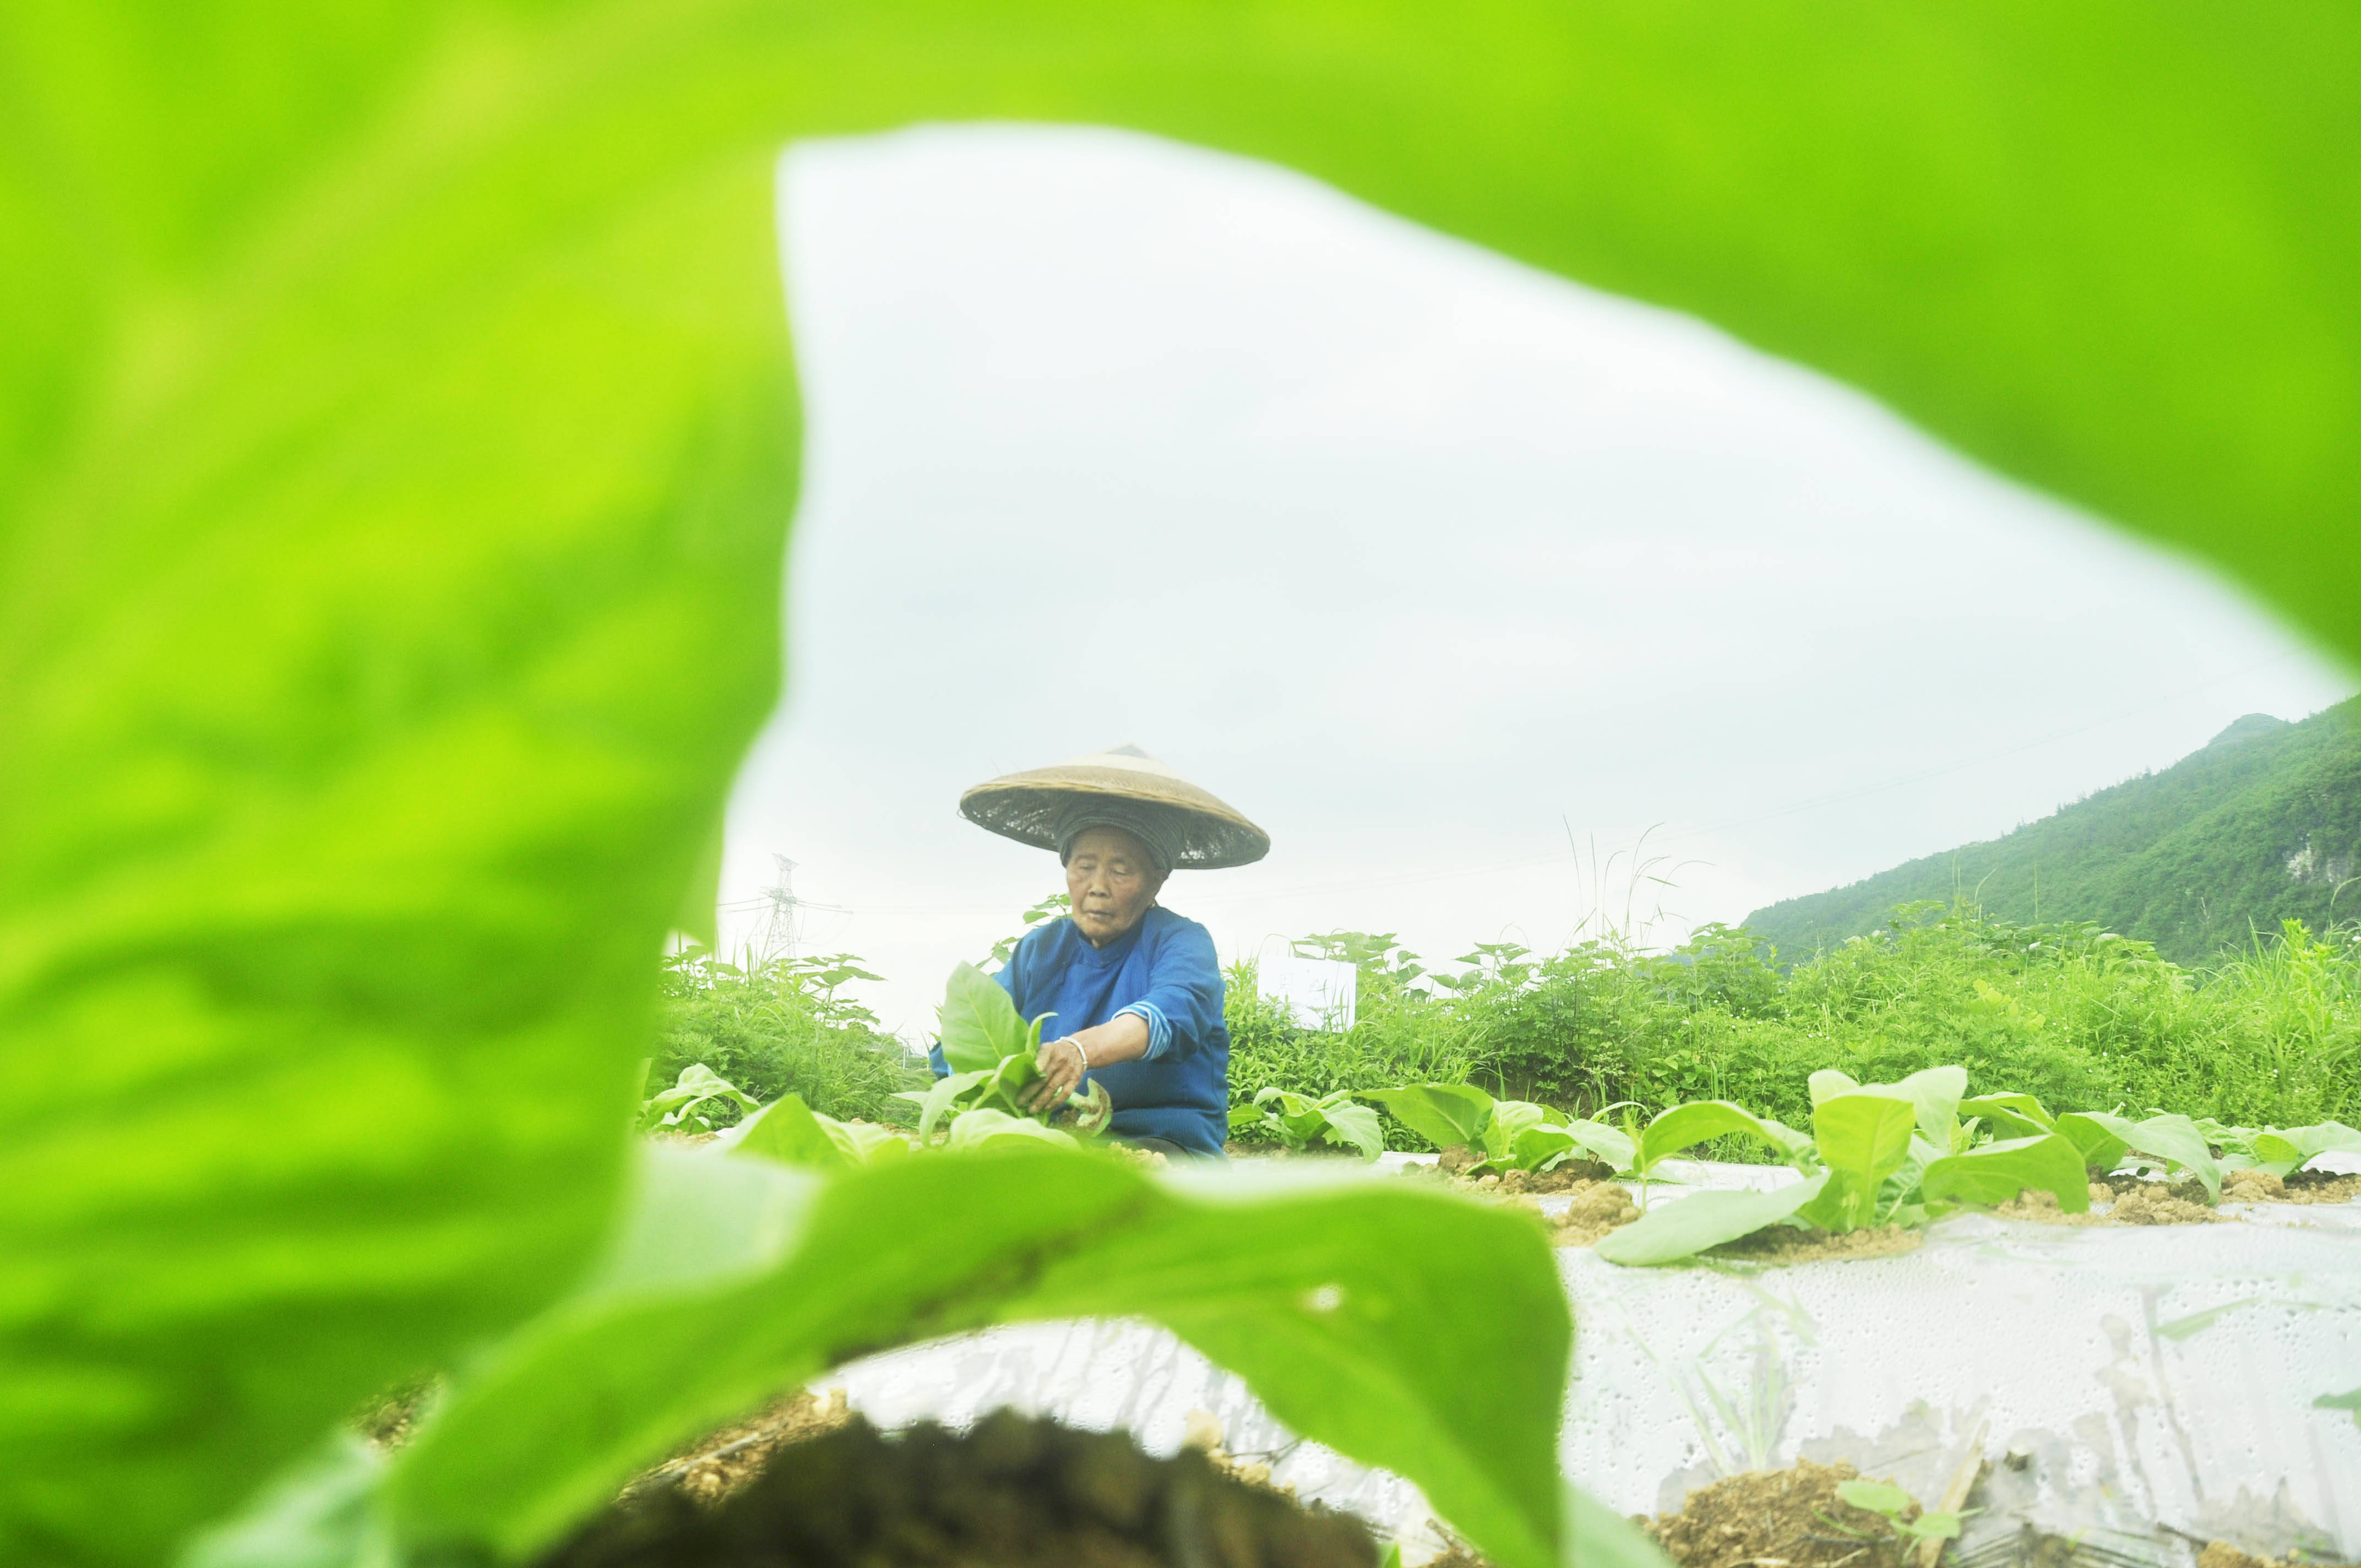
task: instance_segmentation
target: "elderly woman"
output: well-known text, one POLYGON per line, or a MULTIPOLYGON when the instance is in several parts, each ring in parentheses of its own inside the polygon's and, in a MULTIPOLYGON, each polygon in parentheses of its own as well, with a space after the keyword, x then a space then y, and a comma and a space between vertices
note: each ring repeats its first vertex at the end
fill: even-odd
POLYGON ((1038 1061, 1045 1079, 1033 1098, 1036 1109, 1055 1104, 1093 1080, 1104 1087, 1113 1105, 1112 1133, 1127 1143, 1171 1154, 1220 1156, 1227 1128, 1229 1040, 1224 1020, 1224 981, 1212 938, 1203 927, 1159 905, 1158 896, 1173 870, 1247 864, 1268 851, 1268 837, 1237 812, 1132 746, 979 784, 961 797, 962 815, 999 834, 1058 851, 1065 869, 1070 915, 1028 932, 996 977, 1025 1018, 1052 1014, 1038 1061))

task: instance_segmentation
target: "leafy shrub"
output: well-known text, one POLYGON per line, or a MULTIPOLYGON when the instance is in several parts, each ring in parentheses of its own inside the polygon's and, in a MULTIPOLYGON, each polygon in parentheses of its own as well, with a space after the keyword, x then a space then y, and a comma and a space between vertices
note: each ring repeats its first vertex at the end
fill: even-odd
MULTIPOLYGON (((837 992, 849 979, 875 979, 845 954, 827 958, 752 959, 734 965, 694 950, 672 958, 664 967, 663 1027, 647 1075, 650 1087, 675 1083, 684 1069, 699 1064, 764 1104, 794 1092, 814 1112, 842 1120, 910 1119, 907 1103, 893 1098, 900 1091, 926 1087, 929 1074, 910 1061, 900 1041, 882 1030, 873 1014, 837 992)), ((718 1126, 732 1125, 740 1113, 734 1105, 710 1101, 704 1108, 718 1126)))
MULTIPOLYGON (((1477 948, 1469 973, 1423 992, 1404 979, 1424 973, 1414 956, 1391 948, 1364 959, 1356 1027, 1341 1035, 1301 1031, 1253 992, 1252 965, 1232 970, 1233 1097, 1242 1103, 1270 1084, 1312 1093, 1404 1083, 1474 1082, 1504 1099, 1528 1099, 1585 1115, 1620 1100, 1654 1107, 1730 1100, 1798 1127, 1811 1119, 1810 1073, 1828 1067, 1866 1082, 1896 1082, 1934 1065, 1959 1063, 1978 1083, 2003 1084, 2050 1104, 2144 1112, 2159 1107, 2230 1124, 2297 1125, 2361 1118, 2361 948, 2350 926, 2316 937, 2296 922, 2212 971, 2188 971, 2158 957, 2153 948, 2083 924, 2016 925, 1962 905, 1910 905, 1895 911, 1883 931, 1832 948, 1783 976, 1769 944, 1742 930, 1708 925, 1670 953, 1644 953, 1612 940, 1584 942, 1542 962, 1523 962, 1521 950, 1477 948)), ((1764 1157, 1748 1140, 1719 1140, 1702 1153, 1729 1159, 1764 1157)), ((1389 1146, 1416 1148, 1423 1140, 1389 1125, 1389 1146)))

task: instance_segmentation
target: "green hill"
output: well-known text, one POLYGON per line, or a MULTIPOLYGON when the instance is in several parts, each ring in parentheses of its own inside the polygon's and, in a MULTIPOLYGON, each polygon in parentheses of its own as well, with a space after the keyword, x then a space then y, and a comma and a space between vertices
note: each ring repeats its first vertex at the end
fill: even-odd
POLYGON ((1879 927, 1898 904, 1966 896, 2008 920, 2088 920, 2155 944, 2163 956, 2185 965, 2202 962, 2292 916, 2321 930, 2332 918, 2361 918, 2361 696, 2293 724, 2261 714, 2248 715, 2170 768, 2107 788, 1997 839, 1917 860, 1839 889, 1784 901, 1751 914, 1745 925, 1775 942, 1787 961, 1879 927))

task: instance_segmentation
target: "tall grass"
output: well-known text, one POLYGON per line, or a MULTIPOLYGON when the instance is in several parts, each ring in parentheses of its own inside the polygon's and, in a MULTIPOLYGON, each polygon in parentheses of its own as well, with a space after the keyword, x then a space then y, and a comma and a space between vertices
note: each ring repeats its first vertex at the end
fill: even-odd
MULTIPOLYGON (((882 1030, 874 1014, 839 993, 847 980, 873 978, 847 955, 799 959, 743 955, 735 965, 694 950, 666 962, 662 1028, 647 1078, 652 1086, 670 1085, 687 1064, 702 1063, 763 1103, 792 1091, 817 1111, 843 1119, 908 1120, 907 1102, 890 1098, 897 1091, 926 1086, 930 1075, 910 1061, 900 1040, 882 1030)), ((714 1119, 724 1124, 736 1120, 733 1107, 714 1119)), ((725 1102, 708 1102, 708 1110, 724 1110, 725 1102)))
POLYGON ((1344 1035, 1300 1032, 1254 994, 1250 965, 1232 970, 1233 1093, 1243 1100, 1266 1082, 1320 1089, 1455 1080, 1581 1111, 1628 1099, 1653 1108, 1695 1099, 1726 1098, 1800 1125, 1809 1117, 1808 1073, 1834 1066, 1865 1081, 1892 1080, 1924 1067, 1959 1061, 1978 1091, 2026 1091, 2059 1109, 2168 1109, 2242 1124, 2361 1122, 2361 927, 2313 934, 2298 923, 2256 938, 2245 954, 2206 970, 2181 970, 2148 947, 2081 924, 2017 925, 1963 905, 1905 905, 1877 934, 1848 942, 1783 972, 1768 943, 1741 929, 1708 926, 1671 952, 1643 952, 1612 932, 1540 962, 1491 962, 1430 993, 1399 978, 1420 970, 1408 954, 1364 966, 1360 1021, 1344 1035))

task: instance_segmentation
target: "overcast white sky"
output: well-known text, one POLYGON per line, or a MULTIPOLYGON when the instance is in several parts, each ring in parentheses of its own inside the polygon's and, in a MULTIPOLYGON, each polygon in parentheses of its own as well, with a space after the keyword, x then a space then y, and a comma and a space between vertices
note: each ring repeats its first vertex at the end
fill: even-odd
POLYGON ((926 1030, 950 964, 979 956, 1060 877, 1054 857, 989 836, 956 816, 960 790, 989 776, 1131 740, 1249 814, 1276 843, 1257 867, 1176 875, 1162 902, 1209 925, 1227 954, 1331 927, 1394 931, 1432 959, 1506 936, 1546 951, 1565 942, 1599 897, 1588 850, 1660 852, 1681 863, 1656 939, 2014 827, 2134 773, 2167 765, 2250 710, 2298 718, 2347 695, 2355 681, 2202 569, 2152 552, 1954 457, 1868 400, 1679 316, 1587 291, 1370 209, 1291 172, 1121 132, 990 126, 802 146, 782 163, 782 227, 809 422, 805 492, 791 557, 788 696, 742 773, 729 819, 724 932, 747 933, 778 854, 796 863, 806 949, 862 953, 889 981, 866 993, 893 1027, 926 1030))

